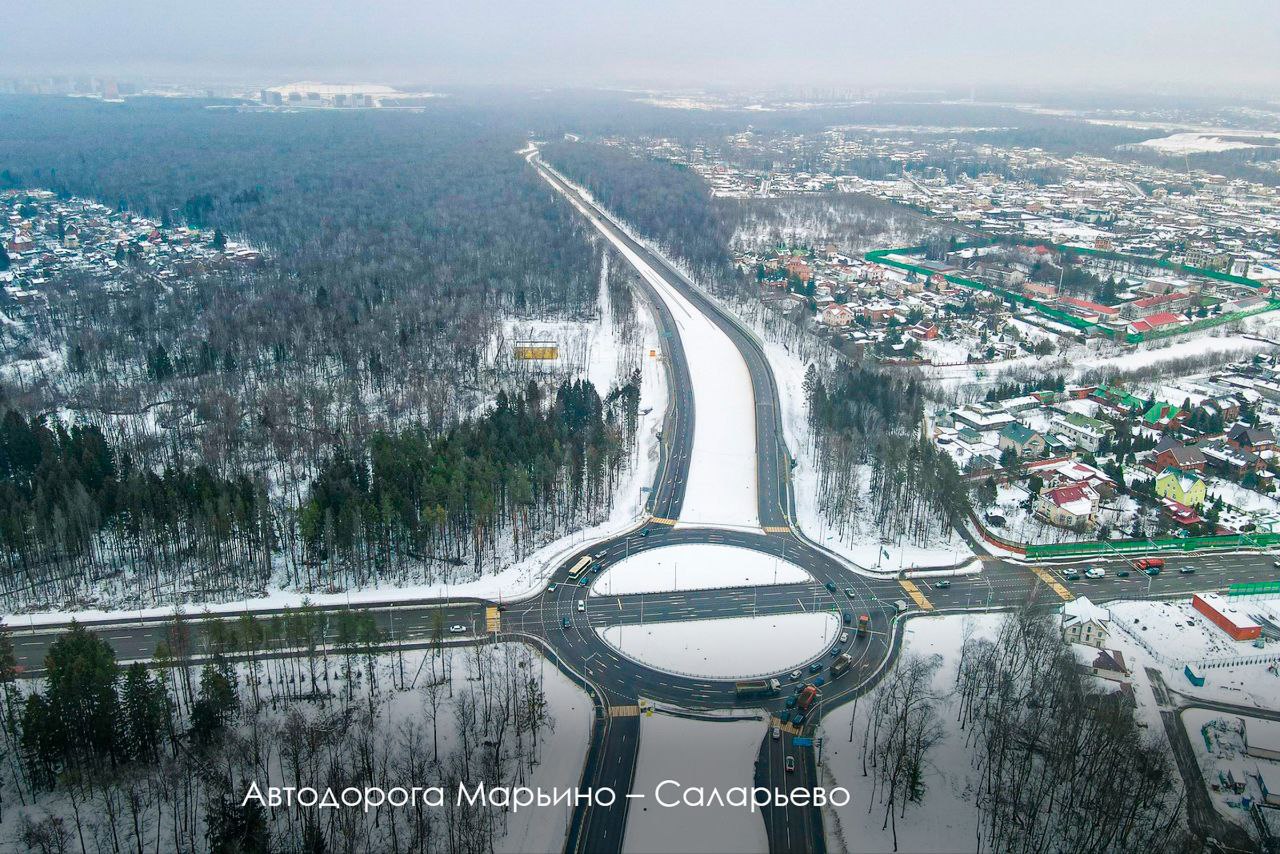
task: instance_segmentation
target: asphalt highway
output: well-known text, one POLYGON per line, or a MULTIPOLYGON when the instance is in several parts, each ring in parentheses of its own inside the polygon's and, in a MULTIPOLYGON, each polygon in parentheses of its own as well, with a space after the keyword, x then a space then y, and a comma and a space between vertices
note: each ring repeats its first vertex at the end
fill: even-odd
MULTIPOLYGON (((1163 597, 1280 577, 1270 554, 1167 557, 1167 566, 1156 578, 1131 570, 1128 578, 1116 575, 1128 562, 1092 560, 1034 567, 987 554, 980 541, 970 541, 983 560, 983 572, 941 579, 858 572, 795 526, 790 457, 784 442, 776 381, 756 338, 659 255, 629 237, 600 209, 545 167, 533 154, 528 161, 560 194, 578 207, 599 230, 622 242, 707 316, 735 343, 748 367, 756 400, 757 478, 760 530, 673 527, 681 514, 697 409, 679 331, 665 304, 648 284, 642 285, 657 322, 670 391, 657 474, 650 490, 645 519, 631 530, 590 545, 566 558, 536 596, 499 605, 497 638, 528 638, 540 644, 559 667, 594 694, 599 708, 581 787, 612 787, 618 795, 614 807, 577 809, 570 830, 566 851, 615 852, 622 850, 627 800, 639 745, 641 697, 697 712, 741 705, 779 714, 800 685, 822 674, 826 682, 803 727, 807 734, 825 710, 869 689, 896 654, 904 618, 931 611, 991 610, 1063 601, 1054 587, 1101 602, 1119 598, 1163 597), (799 678, 781 672, 782 691, 775 697, 739 699, 733 681, 685 676, 642 665, 602 640, 598 631, 611 625, 815 611, 835 612, 851 637, 841 644, 838 632, 801 667, 799 678), (612 565, 648 550, 684 543, 716 543, 738 546, 774 556, 803 568, 813 579, 802 583, 617 596, 589 594, 590 583, 612 565), (852 667, 836 679, 828 669, 837 650, 851 655, 852 667), (580 579, 567 572, 585 554, 593 563, 580 579), (1108 575, 1099 581, 1083 578, 1084 567, 1104 567, 1108 575), (861 635, 853 629, 861 615, 869 617, 869 630, 861 635), (1082 577, 1072 582, 1062 573, 1075 569, 1082 577)), ((429 642, 442 626, 451 641, 483 639, 493 628, 493 603, 474 600, 432 601, 418 600, 368 607, 390 641, 412 645, 429 642)), ((812 749, 796 746, 790 731, 775 740, 766 734, 757 762, 756 777, 786 788, 815 785, 819 778, 812 749), (795 759, 796 770, 784 771, 788 755, 795 759)), ((824 837, 819 809, 791 807, 763 814, 772 851, 823 851, 824 837)), ((163 620, 114 620, 93 627, 114 646, 121 660, 147 660, 168 631, 163 620)), ((31 674, 39 673, 46 651, 66 625, 23 626, 19 617, 10 619, 18 662, 31 674)), ((195 617, 190 620, 194 650, 204 649, 205 630, 195 617)))

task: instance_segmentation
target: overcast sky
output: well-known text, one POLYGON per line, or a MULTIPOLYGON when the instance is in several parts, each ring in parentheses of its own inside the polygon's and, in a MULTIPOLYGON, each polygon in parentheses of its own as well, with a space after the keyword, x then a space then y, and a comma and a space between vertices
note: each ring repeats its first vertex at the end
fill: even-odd
POLYGON ((1214 91, 1280 98, 1280 0, 687 0, 211 0, 8 0, 0 29, 0 76, 35 72, 280 82, 302 78, 336 82, 399 82, 614 86, 798 89, 813 86, 849 89, 980 86, 997 83, 1062 89, 1079 86, 1173 93, 1214 91))

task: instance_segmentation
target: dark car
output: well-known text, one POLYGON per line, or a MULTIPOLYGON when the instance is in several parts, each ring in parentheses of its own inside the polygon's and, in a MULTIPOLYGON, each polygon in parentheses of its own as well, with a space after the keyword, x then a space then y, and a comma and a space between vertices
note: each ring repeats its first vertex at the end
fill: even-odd
POLYGON ((1151 566, 1144 570, 1147 575, 1153 577, 1159 575, 1161 571, 1161 568, 1156 566, 1151 566))
POLYGON ((823 666, 821 662, 813 662, 809 667, 809 671, 812 673, 817 673, 821 671, 823 666))
POLYGON ((785 724, 789 722, 791 718, 792 713, 789 711, 784 711, 780 713, 779 718, 780 722, 785 724))
POLYGON ((1130 571, 1126 569, 1121 569, 1116 572, 1117 577, 1126 578, 1130 576, 1130 571))
POLYGON ((570 618, 566 616, 562 618, 562 628, 567 630, 570 626, 571 622, 570 618))
POLYGON ((813 684, 816 687, 822 687, 825 683, 825 677, 819 676, 814 679, 813 684))
POLYGON ((1198 570, 1193 566, 1187 565, 1179 568, 1179 572, 1182 574, 1194 574, 1198 570))
POLYGON ((797 726, 801 726, 804 722, 805 718, 803 714, 798 713, 793 716, 792 723, 797 726))
POLYGON ((797 698, 795 696, 791 696, 786 699, 785 706, 788 710, 794 708, 797 702, 797 698))
POLYGON ((936 589, 946 589, 950 588, 951 584, 950 580, 943 579, 935 582, 932 586, 936 589))
POLYGON ((835 593, 837 588, 834 582, 828 581, 825 585, 826 589, 831 593, 835 593))
POLYGON ((844 611, 842 616, 843 618, 843 623, 846 625, 850 625, 852 622, 852 613, 848 611, 844 611))

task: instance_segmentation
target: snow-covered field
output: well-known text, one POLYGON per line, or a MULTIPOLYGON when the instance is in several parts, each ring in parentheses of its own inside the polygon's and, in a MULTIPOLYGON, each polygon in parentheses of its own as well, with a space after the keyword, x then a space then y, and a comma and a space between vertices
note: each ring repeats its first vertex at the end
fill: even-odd
POLYGON ((689 370, 695 403, 694 436, 681 522, 687 524, 759 528, 756 483, 754 396, 746 364, 730 339, 717 326, 655 272, 644 260, 602 226, 595 212, 575 204, 653 288, 668 307, 679 330, 689 370))
MULTIPOLYGON (((930 752, 925 779, 926 797, 923 806, 912 805, 897 824, 899 851, 946 852, 971 848, 977 820, 966 795, 970 775, 976 775, 965 736, 955 724, 958 700, 951 695, 939 706, 939 719, 944 722, 945 736, 930 752)), ((824 742, 824 783, 846 787, 852 796, 845 807, 829 807, 823 811, 829 851, 877 852, 894 850, 891 830, 883 829, 884 805, 871 800, 869 778, 862 773, 861 749, 870 703, 865 698, 857 704, 857 719, 852 702, 827 711, 822 723, 824 742)), ((995 638, 1002 615, 988 615, 916 617, 906 621, 903 654, 940 655, 945 659, 934 680, 934 689, 949 694, 954 685, 966 626, 975 638, 995 638)))
POLYGON ((668 591, 780 584, 809 581, 811 577, 807 572, 794 564, 763 553, 735 546, 700 543, 675 545, 646 551, 613 564, 598 577, 590 589, 596 595, 619 595, 668 591))
MULTIPOLYGON (((657 713, 641 720, 639 755, 632 792, 645 796, 631 801, 623 845, 624 854, 651 854, 655 852, 767 852, 768 844, 761 816, 744 808, 724 805, 660 807, 655 799, 655 788, 665 780, 677 780, 683 788, 699 786, 722 791, 734 786, 753 786, 754 762, 767 729, 762 721, 718 721, 690 720, 657 713)), ((672 787, 663 788, 663 801, 671 801, 672 787)))
POLYGON ((1256 148, 1256 144, 1238 140, 1226 139, 1220 136, 1205 133, 1191 132, 1184 132, 1147 140, 1135 144, 1169 155, 1179 155, 1201 153, 1213 153, 1239 149, 1256 148))
POLYGON ((596 629, 597 634, 624 656, 656 669, 683 675, 715 679, 731 679, 777 674, 795 668, 821 655, 840 633, 840 618, 831 612, 810 612, 610 626, 596 629))

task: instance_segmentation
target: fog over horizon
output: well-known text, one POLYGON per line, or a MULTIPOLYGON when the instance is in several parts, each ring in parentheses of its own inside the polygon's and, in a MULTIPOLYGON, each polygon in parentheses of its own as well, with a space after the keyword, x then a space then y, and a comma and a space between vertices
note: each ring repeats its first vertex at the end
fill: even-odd
POLYGON ((368 4, 334 0, 225 0, 217 5, 179 0, 163 6, 132 0, 90 5, 76 0, 11 0, 3 29, 0 74, 84 74, 256 83, 304 79, 425 84, 802 90, 812 88, 852 91, 892 88, 1020 87, 1065 90, 1076 88, 1273 99, 1280 97, 1280 5, 1273 0, 1167 0, 1161 3, 972 0, 968 3, 909 0, 889 4, 803 0, 711 0, 694 3, 654 0, 588 4, 557 0, 532 5, 503 0, 451 3, 398 0, 368 4))

